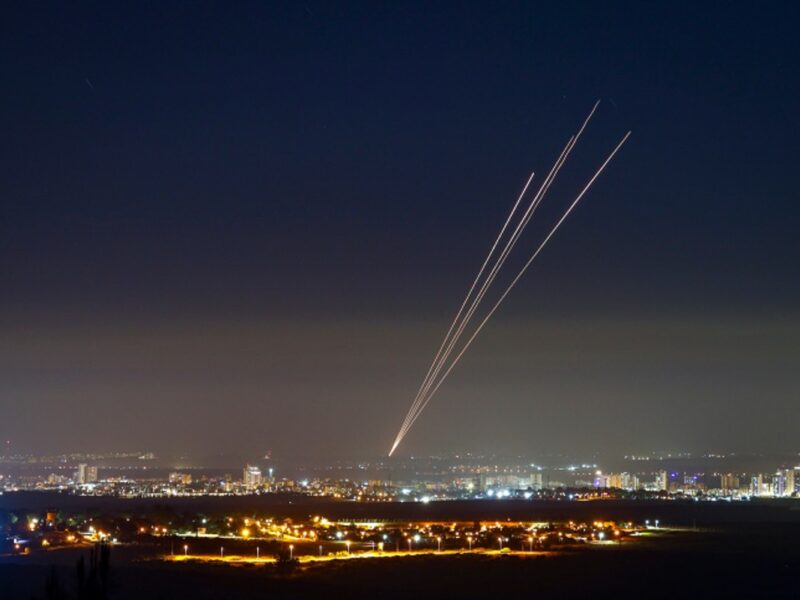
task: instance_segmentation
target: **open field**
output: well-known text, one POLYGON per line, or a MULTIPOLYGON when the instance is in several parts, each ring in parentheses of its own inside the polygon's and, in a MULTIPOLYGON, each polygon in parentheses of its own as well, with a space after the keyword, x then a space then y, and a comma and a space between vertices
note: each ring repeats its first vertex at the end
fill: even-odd
MULTIPOLYGON (((739 597, 756 598, 791 597, 800 563, 800 553, 795 542, 797 530, 783 532, 768 528, 739 534, 732 532, 679 533, 657 541, 631 546, 594 546, 578 551, 531 556, 487 552, 437 555, 415 553, 388 560, 372 557, 355 560, 302 561, 296 568, 283 570, 271 564, 184 561, 127 560, 124 550, 114 550, 111 573, 111 598, 197 598, 417 598, 440 597, 477 598, 512 596, 544 598, 569 598, 577 595, 666 598, 689 592, 707 597, 739 597)), ((6 593, 3 598, 30 598, 32 593, 42 597, 44 580, 53 567, 40 560, 26 564, 0 564, 0 580, 6 593)), ((72 583, 73 566, 62 563, 54 568, 67 590, 72 583)))

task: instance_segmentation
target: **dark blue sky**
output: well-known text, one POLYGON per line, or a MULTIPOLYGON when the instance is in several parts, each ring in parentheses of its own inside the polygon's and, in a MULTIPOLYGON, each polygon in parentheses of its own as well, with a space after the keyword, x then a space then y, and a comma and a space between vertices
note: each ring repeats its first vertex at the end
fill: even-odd
POLYGON ((521 449, 576 445, 581 449, 648 450, 647 446, 792 449, 797 420, 800 277, 800 211, 794 178, 800 158, 800 52, 795 35, 800 10, 792 3, 307 3, 22 3, 6 8, 0 29, 0 131, 0 325, 0 403, 7 405, 0 432, 22 448, 38 449, 31 437, 43 426, 48 450, 151 446, 163 452, 197 451, 226 402, 264 426, 227 440, 238 451, 291 447, 290 422, 303 422, 309 453, 377 453, 387 446, 468 283, 530 169, 543 173, 596 99, 602 106, 517 256, 521 260, 621 135, 632 128, 632 138, 494 321, 461 373, 457 371, 409 442, 410 450, 521 449), (101 423, 148 414, 157 411, 164 429, 98 433, 101 423), (73 422, 71 435, 36 418, 48 412, 73 422), (533 442, 523 433, 546 418, 554 427, 533 442), (621 429, 612 441, 593 432, 597 423, 621 429), (540 354, 572 337, 557 359, 540 354), (327 426, 332 415, 343 421, 333 433, 327 426), (469 427, 477 418, 487 439, 469 427))

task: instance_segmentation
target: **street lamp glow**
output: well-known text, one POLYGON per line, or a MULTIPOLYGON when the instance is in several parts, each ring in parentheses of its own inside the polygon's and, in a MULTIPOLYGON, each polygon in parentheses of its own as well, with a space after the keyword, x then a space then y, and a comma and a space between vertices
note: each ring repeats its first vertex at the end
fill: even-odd
POLYGON ((184 545, 184 556, 188 556, 188 545, 184 545))
POLYGON ((293 545, 290 544, 289 546, 290 556, 290 560, 293 560, 293 545))

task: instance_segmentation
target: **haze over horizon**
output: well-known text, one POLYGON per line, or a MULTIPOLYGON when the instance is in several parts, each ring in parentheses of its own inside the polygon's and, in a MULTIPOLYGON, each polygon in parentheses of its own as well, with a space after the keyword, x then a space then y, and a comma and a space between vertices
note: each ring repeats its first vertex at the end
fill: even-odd
POLYGON ((520 246, 522 258, 583 184, 612 140, 630 128, 635 134, 470 350, 400 450, 403 456, 450 451, 616 453, 677 449, 689 451, 796 452, 800 401, 800 212, 793 167, 800 159, 800 92, 794 6, 765 12, 749 4, 655 10, 630 3, 579 8, 517 5, 501 13, 481 5, 398 6, 302 4, 280 7, 198 3, 192 11, 175 5, 12 7, 0 28, 7 93, 0 100, 0 118, 6 142, 0 149, 0 435, 20 451, 44 453, 146 449, 169 455, 217 453, 322 457, 376 456, 385 452, 471 279, 531 168, 542 174, 597 97, 601 109, 520 246))

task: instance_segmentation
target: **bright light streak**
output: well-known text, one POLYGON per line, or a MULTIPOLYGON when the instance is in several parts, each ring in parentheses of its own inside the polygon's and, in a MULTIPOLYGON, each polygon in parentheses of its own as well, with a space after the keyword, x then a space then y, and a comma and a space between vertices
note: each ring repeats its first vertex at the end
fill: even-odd
MULTIPOLYGON (((439 360, 437 365, 432 374, 423 382, 422 395, 416 398, 397 437, 402 439, 409 428, 415 412, 419 411, 425 395, 429 390, 456 344, 506 260, 508 256, 535 212, 561 168, 594 114, 599 104, 598 100, 584 121, 576 135, 571 137, 546 178, 535 195, 516 227, 505 247, 472 303, 470 308, 450 341, 446 350, 439 360)), ((508 223, 508 219, 497 239, 500 239, 508 223)), ((485 262, 476 280, 478 280, 485 267, 485 262)), ((474 288, 474 284, 466 298, 465 303, 474 288)), ((494 250, 494 245, 487 260, 494 250)))
MULTIPOLYGON (((434 395, 485 325, 499 307, 555 233, 584 196, 597 178, 603 171, 632 133, 628 131, 584 187, 569 207, 509 285, 487 315, 482 321, 456 357, 420 406, 405 431, 407 432, 421 414, 434 395)), ((404 431, 392 449, 398 445, 405 433, 404 431)))
POLYGON ((408 422, 423 394, 423 390, 435 366, 438 362, 441 354, 466 305, 481 278, 488 264, 519 205, 522 199, 526 193, 534 177, 535 172, 532 172, 518 197, 497 237, 479 271, 450 326, 441 345, 438 350, 420 387, 411 408, 408 413, 404 421, 403 428, 408 422))
MULTIPOLYGON (((455 333, 448 343, 447 335, 442 345, 447 344, 446 350, 436 362, 436 367, 423 384, 398 434, 398 438, 402 439, 410 427, 411 421, 416 414, 431 386, 449 357, 454 347, 460 338, 490 286, 502 266, 530 220, 543 195, 549 187, 554 174, 560 167, 574 140, 574 136, 568 142, 555 164, 523 215, 501 253, 461 321, 455 333)), ((472 288, 465 301, 465 304, 473 290, 472 288)))
MULTIPOLYGON (((575 136, 571 137, 516 227, 505 247, 462 320, 458 328, 448 344, 444 354, 441 353, 441 346, 437 356, 441 355, 438 362, 434 359, 436 366, 431 373, 430 369, 397 435, 389 454, 391 456, 424 406, 428 402, 424 398, 430 389, 483 298, 519 238, 532 217, 536 209, 597 109, 600 101, 597 101, 575 136)), ((461 313, 495 248, 505 230, 519 203, 519 199, 513 209, 492 249, 459 311, 461 313)), ((453 326, 458 319, 458 314, 442 344, 443 348, 451 332, 453 326)), ((530 178, 520 198, 524 195, 530 181, 530 178)))
MULTIPOLYGON (((529 187, 533 174, 531 176, 517 201, 467 295, 434 360, 435 368, 431 367, 402 425, 389 455, 391 455, 410 427, 411 422, 429 390, 475 312, 491 284, 530 220, 561 166, 577 140, 577 136, 572 136, 537 192, 508 240, 486 279, 475 297, 452 338, 448 341, 453 328, 471 295, 498 243, 502 237, 520 201, 529 187), (442 355, 441 351, 446 343, 447 347, 442 355)), ((580 135, 597 107, 597 102, 577 135, 580 135)))

